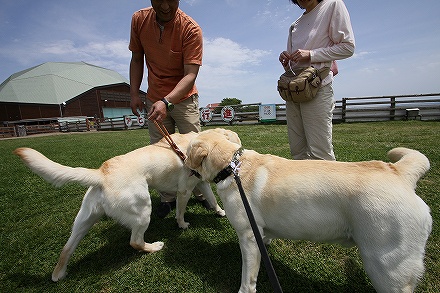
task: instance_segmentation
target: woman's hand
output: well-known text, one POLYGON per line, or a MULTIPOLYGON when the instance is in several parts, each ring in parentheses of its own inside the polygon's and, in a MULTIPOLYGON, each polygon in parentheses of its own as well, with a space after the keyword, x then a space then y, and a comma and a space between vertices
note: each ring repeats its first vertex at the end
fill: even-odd
POLYGON ((286 67, 288 64, 290 60, 290 53, 286 51, 284 51, 280 54, 279 59, 279 60, 283 67, 286 67))
POLYGON ((296 62, 294 63, 302 62, 306 62, 310 61, 310 50, 306 50, 298 49, 290 55, 292 61, 296 62))
POLYGON ((309 62, 310 60, 310 50, 305 50, 299 49, 290 54, 289 52, 285 51, 282 52, 279 57, 279 60, 283 67, 287 67, 290 61, 294 62, 295 64, 299 62, 309 62))

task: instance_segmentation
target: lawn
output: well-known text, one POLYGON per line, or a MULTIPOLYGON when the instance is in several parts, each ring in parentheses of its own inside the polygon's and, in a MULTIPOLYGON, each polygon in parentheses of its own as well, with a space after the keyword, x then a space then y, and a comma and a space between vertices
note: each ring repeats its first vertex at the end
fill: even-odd
MULTIPOLYGON (((151 225, 145 234, 146 242, 165 241, 165 249, 151 254, 139 253, 129 246, 130 231, 110 219, 105 217, 93 227, 79 245, 68 265, 66 279, 56 283, 51 282, 51 273, 58 259, 59 253, 70 235, 71 226, 81 203, 86 188, 72 183, 59 188, 53 187, 31 172, 12 152, 17 147, 33 147, 58 163, 74 166, 97 168, 107 159, 145 145, 148 141, 147 130, 77 133, 0 140, 0 247, 0 292, 237 292, 240 284, 241 272, 241 257, 236 234, 226 218, 218 218, 191 198, 185 218, 192 224, 188 230, 178 229, 173 213, 164 219, 157 218, 153 212, 159 201, 157 194, 152 190, 153 210, 151 225)), ((372 123, 338 124, 334 126, 334 143, 337 159, 342 161, 385 160, 387 151, 394 147, 401 146, 417 149, 425 154, 431 161, 431 170, 418 182, 417 193, 431 208, 434 222, 433 231, 428 241, 425 261, 426 272, 418 287, 417 292, 440 292, 440 193, 440 122, 397 121, 372 123)), ((284 292, 375 292, 362 267, 362 262, 356 248, 349 249, 334 245, 278 239, 267 248, 284 292)), ((290 158, 285 125, 253 125, 249 126, 227 126, 239 134, 245 148, 290 158)), ((258 279, 258 292, 272 292, 263 264, 258 279)))

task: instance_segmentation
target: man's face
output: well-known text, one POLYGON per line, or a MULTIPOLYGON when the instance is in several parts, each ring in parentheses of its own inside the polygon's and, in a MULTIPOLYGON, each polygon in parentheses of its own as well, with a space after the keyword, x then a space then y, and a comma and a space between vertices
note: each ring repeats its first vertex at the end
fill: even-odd
POLYGON ((174 17, 179 6, 179 0, 151 0, 151 4, 156 13, 158 22, 160 23, 164 23, 172 20, 174 17))

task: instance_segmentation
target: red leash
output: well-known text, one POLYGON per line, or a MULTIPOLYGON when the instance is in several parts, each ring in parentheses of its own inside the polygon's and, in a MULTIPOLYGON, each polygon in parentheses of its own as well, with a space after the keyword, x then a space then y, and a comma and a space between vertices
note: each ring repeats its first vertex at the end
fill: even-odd
MULTIPOLYGON (((183 153, 174 142, 171 137, 165 126, 164 127, 163 123, 160 123, 155 120, 154 121, 154 122, 159 131, 161 132, 163 136, 167 141, 176 154, 181 158, 182 162, 184 162, 186 158, 185 154, 183 154, 183 153)), ((195 176, 198 178, 201 178, 200 174, 194 170, 191 170, 191 172, 190 176, 194 175, 195 176)))
POLYGON ((182 160, 183 161, 187 158, 174 142, 171 137, 165 126, 164 127, 163 123, 160 123, 155 120, 154 121, 154 122, 159 131, 161 132, 163 136, 167 141, 171 147, 182 160))

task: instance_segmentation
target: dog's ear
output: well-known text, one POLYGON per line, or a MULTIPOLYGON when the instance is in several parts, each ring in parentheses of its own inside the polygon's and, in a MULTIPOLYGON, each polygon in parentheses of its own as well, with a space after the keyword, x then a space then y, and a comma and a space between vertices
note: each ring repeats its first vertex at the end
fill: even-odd
POLYGON ((217 132, 225 136, 227 140, 228 140, 241 146, 241 141, 238 135, 238 134, 233 131, 227 129, 221 128, 216 128, 212 130, 216 132, 217 132))
POLYGON ((187 150, 187 157, 184 162, 187 167, 193 170, 197 170, 201 165, 203 161, 208 154, 208 150, 205 143, 201 141, 196 140, 196 141, 191 142, 187 150))
POLYGON ((225 128, 225 136, 226 136, 228 140, 232 142, 241 145, 239 146, 243 145, 241 143, 241 141, 239 137, 238 134, 230 130, 226 130, 225 128))

